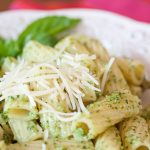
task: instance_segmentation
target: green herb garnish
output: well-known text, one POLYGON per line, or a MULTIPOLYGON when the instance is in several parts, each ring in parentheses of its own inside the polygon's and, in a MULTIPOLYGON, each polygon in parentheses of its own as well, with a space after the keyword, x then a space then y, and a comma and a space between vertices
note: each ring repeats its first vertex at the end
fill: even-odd
POLYGON ((37 20, 33 22, 29 25, 26 28, 19 36, 17 40, 5 40, 1 38, 0 39, 0 56, 1 60, 3 57, 11 56, 15 57, 19 55, 22 51, 25 44, 31 40, 34 40, 39 42, 43 44, 53 46, 58 42, 59 38, 58 38, 60 33, 62 33, 67 30, 77 25, 80 21, 80 19, 76 19, 70 18, 63 16, 48 16, 37 20))

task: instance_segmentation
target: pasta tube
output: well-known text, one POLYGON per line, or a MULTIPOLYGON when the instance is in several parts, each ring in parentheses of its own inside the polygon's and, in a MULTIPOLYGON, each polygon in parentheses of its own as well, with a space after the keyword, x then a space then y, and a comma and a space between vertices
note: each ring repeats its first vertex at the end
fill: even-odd
POLYGON ((142 88, 139 86, 137 86, 129 84, 130 89, 132 94, 137 96, 140 97, 142 93, 142 88))
POLYGON ((150 105, 148 106, 144 109, 142 110, 141 115, 142 117, 146 119, 147 122, 149 127, 149 134, 150 132, 150 105))
POLYGON ((135 117, 130 118, 124 121, 120 124, 120 130, 121 136, 125 150, 149 150, 150 148, 150 135, 148 131, 148 126, 145 119, 139 116, 135 116, 135 117))
POLYGON ((147 120, 150 120, 150 105, 148 106, 142 110, 141 115, 141 116, 147 120))
POLYGON ((15 58, 11 57, 6 57, 4 60, 1 68, 3 73, 6 72, 13 70, 17 63, 17 60, 15 58))
POLYGON ((94 150, 94 147, 92 142, 91 141, 87 142, 78 142, 74 140, 71 139, 69 140, 52 139, 50 139, 46 142, 48 143, 44 143, 44 142, 40 140, 31 142, 30 143, 22 144, 12 144, 8 146, 7 145, 7 150, 13 150, 11 149, 20 150, 20 149, 27 150, 33 150, 33 149, 37 150, 41 150, 42 148, 48 150, 94 150))
POLYGON ((65 122, 61 121, 52 114, 48 112, 46 113, 44 113, 40 114, 40 121, 43 128, 45 131, 46 129, 50 132, 48 133, 53 137, 57 138, 58 137, 62 138, 66 138, 72 135, 71 126, 72 122, 65 122))
POLYGON ((125 89, 129 90, 129 87, 123 75, 115 62, 114 63, 111 68, 108 74, 108 77, 106 82, 104 86, 102 86, 103 94, 104 95, 110 94, 111 93, 115 91, 119 91, 120 90, 125 89))
POLYGON ((31 141, 36 140, 42 137, 42 130, 40 126, 36 123, 33 121, 25 121, 20 119, 16 119, 12 118, 14 119, 9 119, 9 124, 13 133, 15 140, 16 140, 20 143, 28 142, 31 141))
POLYGON ((101 88, 103 93, 103 95, 109 94, 115 91, 122 89, 129 89, 128 85, 120 69, 115 61, 114 62, 110 68, 108 68, 110 59, 110 57, 107 51, 99 41, 95 39, 91 38, 90 38, 86 36, 74 35, 76 36, 72 36, 76 39, 86 47, 90 54, 96 54, 98 63, 98 70, 100 69, 102 70, 101 77, 100 75, 101 81, 100 79, 101 84, 101 88), (101 69, 102 67, 104 69, 101 69))
POLYGON ((60 50, 61 50, 74 54, 80 54, 84 53, 85 54, 89 54, 89 53, 85 46, 74 36, 67 36, 67 37, 60 41, 55 45, 55 49, 60 50))
POLYGON ((95 137, 103 132, 109 127, 121 121, 126 118, 128 118, 134 115, 138 114, 141 108, 141 103, 139 98, 135 96, 132 95, 129 91, 125 90, 121 91, 112 93, 111 95, 107 96, 102 100, 89 105, 90 106, 87 106, 89 113, 90 114, 81 114, 81 116, 73 123, 72 128, 74 137, 76 140, 83 141, 91 139, 94 139, 95 137))
POLYGON ((114 62, 111 67, 107 71, 109 64, 110 57, 107 51, 106 50, 99 41, 98 41, 94 39, 88 38, 90 39, 85 41, 86 45, 91 53, 95 53, 97 55, 102 66, 104 66, 104 72, 102 77, 101 78, 101 88, 104 96, 118 90, 123 89, 129 89, 129 88, 125 79, 116 62, 114 60, 114 62), (107 75, 105 79, 105 77, 106 73, 107 75))
POLYGON ((19 143, 7 145, 7 150, 42 150, 42 145, 44 142, 40 140, 36 141, 34 141, 22 144, 19 144, 19 143))
POLYGON ((117 62, 120 68, 123 73, 124 76, 129 83, 136 85, 141 85, 144 79, 144 65, 139 62, 139 61, 131 59, 125 58, 119 58, 118 57, 117 62))
POLYGON ((31 106, 29 101, 27 97, 22 95, 23 96, 10 97, 7 99, 6 99, 4 107, 4 111, 8 118, 19 118, 23 120, 32 120, 37 118, 38 112, 35 106, 31 106))
POLYGON ((4 141, 0 141, 0 150, 6 150, 6 145, 4 141))
POLYGON ((31 41, 27 43, 23 50, 23 54, 22 55, 23 59, 29 62, 51 62, 49 61, 53 60, 54 56, 57 55, 58 52, 54 49, 51 47, 43 45, 35 41, 31 41))
POLYGON ((95 150, 121 150, 123 149, 120 135, 119 136, 119 132, 118 129, 114 126, 109 128, 105 131, 105 132, 98 136, 97 140, 96 138, 95 150))
POLYGON ((0 140, 4 139, 3 138, 4 131, 0 125, 0 140))

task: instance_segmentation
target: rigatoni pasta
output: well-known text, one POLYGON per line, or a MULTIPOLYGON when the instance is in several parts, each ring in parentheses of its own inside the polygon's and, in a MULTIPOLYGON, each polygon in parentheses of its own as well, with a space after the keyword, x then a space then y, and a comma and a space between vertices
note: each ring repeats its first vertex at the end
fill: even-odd
POLYGON ((19 143, 23 143, 35 140, 42 138, 42 129, 36 122, 32 121, 25 121, 20 119, 16 119, 12 118, 14 119, 9 119, 9 124, 13 133, 14 137, 14 139, 18 141, 19 143))
POLYGON ((0 140, 4 139, 3 138, 4 130, 3 131, 2 127, 0 127, 0 140))
POLYGON ((110 94, 112 92, 123 89, 129 89, 129 88, 125 79, 117 64, 115 60, 114 61, 110 61, 112 60, 108 53, 101 43, 98 41, 94 39, 84 36, 74 36, 75 38, 83 44, 84 44, 88 51, 93 54, 96 54, 97 58, 97 62, 99 65, 99 69, 103 68, 102 71, 100 78, 101 84, 101 89, 103 93, 103 95, 110 94))
POLYGON ((141 116, 147 120, 150 120, 150 105, 147 106, 147 107, 142 110, 141 115, 141 116))
POLYGON ((87 107, 89 112, 89 114, 81 114, 81 115, 73 124, 73 129, 74 137, 76 140, 85 141, 92 139, 93 139, 98 135, 105 131, 108 127, 112 126, 126 118, 136 115, 140 112, 141 106, 140 101, 138 97, 132 95, 129 91, 125 90, 123 91, 115 92, 110 95, 106 96, 103 100, 95 102, 87 107))
POLYGON ((37 116, 38 112, 36 107, 34 106, 30 106, 30 103, 28 97, 24 95, 20 95, 22 96, 10 97, 7 99, 6 100, 4 107, 4 112, 7 114, 8 118, 18 118, 26 120, 32 120, 37 118, 37 116))
POLYGON ((150 135, 148 129, 148 124, 147 124, 145 119, 139 116, 135 116, 135 117, 130 118, 126 120, 121 123, 120 124, 120 131, 122 140, 124 145, 124 149, 127 150, 149 150, 150 148, 150 135))
POLYGON ((17 144, 11 144, 7 146, 5 146, 6 148, 6 150, 22 150, 20 149, 25 150, 31 150, 35 149, 38 150, 42 150, 42 145, 43 147, 42 143, 43 145, 43 141, 38 140, 36 141, 30 142, 23 144, 15 143, 17 144))
POLYGON ((117 61, 120 68, 124 75, 124 76, 128 82, 129 82, 134 85, 138 85, 142 84, 142 83, 144 79, 144 65, 141 63, 139 61, 127 58, 118 58, 117 61))
POLYGON ((118 130, 115 126, 111 126, 113 127, 108 128, 105 132, 101 134, 96 138, 95 149, 96 150, 123 150, 123 147, 119 131, 118 130))
POLYGON ((6 146, 5 141, 1 140, 0 143, 0 150, 6 150, 6 146))
POLYGON ((112 69, 111 67, 110 71, 108 75, 108 78, 106 84, 104 88, 104 93, 102 94, 106 95, 118 90, 126 89, 130 91, 129 88, 129 87, 125 79, 124 78, 124 77, 121 72, 116 63, 115 62, 112 66, 112 69))
MULTIPOLYGON (((41 113, 40 116, 40 121, 42 126, 44 130, 48 130, 49 133, 52 137, 57 138, 57 137, 62 138, 67 138, 71 136, 72 136, 71 126, 72 122, 65 122, 61 121, 52 114, 48 112, 46 113, 41 113)), ((42 109, 43 111, 46 109, 42 109)))
POLYGON ((51 150, 66 150, 64 149, 71 150, 94 150, 94 147, 92 142, 78 142, 74 140, 70 139, 71 140, 67 140, 63 139, 65 140, 53 139, 48 139, 50 140, 46 142, 48 143, 43 143, 43 141, 41 140, 31 142, 27 144, 14 144, 7 146, 7 150, 21 150, 19 149, 27 150, 31 150, 35 149, 38 150, 45 149, 45 145, 46 147, 46 149, 51 150))
POLYGON ((55 50, 56 49, 51 48, 53 47, 45 46, 35 41, 30 41, 29 44, 28 42, 24 48, 23 57, 26 61, 34 62, 38 62, 51 61, 56 54, 57 54, 55 50), (35 54, 36 52, 36 56, 35 54), (31 56, 33 57, 30 57, 31 56))
POLYGON ((137 86, 129 84, 129 88, 130 88, 132 94, 137 96, 140 97, 141 97, 142 93, 142 88, 139 86, 137 86))
POLYGON ((140 115, 144 118, 145 118, 149 127, 149 134, 150 132, 150 105, 149 105, 141 111, 140 115))

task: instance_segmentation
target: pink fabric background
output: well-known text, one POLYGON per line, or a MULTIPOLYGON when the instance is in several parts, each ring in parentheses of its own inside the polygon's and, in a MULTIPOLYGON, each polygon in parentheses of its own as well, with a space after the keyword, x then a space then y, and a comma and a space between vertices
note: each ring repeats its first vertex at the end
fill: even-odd
POLYGON ((10 9, 45 9, 49 10, 51 9, 70 8, 91 8, 98 9, 107 10, 121 14, 132 18, 140 21, 149 22, 150 24, 150 0, 70 0, 70 2, 66 3, 62 0, 58 1, 58 0, 35 0, 14 0, 10 7, 10 9))

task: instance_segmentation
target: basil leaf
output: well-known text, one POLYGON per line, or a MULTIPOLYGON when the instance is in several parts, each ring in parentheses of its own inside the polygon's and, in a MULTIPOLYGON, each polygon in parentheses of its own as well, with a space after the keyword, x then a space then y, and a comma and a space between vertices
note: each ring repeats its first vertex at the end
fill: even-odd
POLYGON ((80 21, 80 19, 74 19, 62 16, 48 16, 37 20, 33 22, 28 26, 26 28, 23 32, 19 35, 18 40, 2 40, 4 39, 0 38, 0 58, 9 56, 13 56, 15 57, 21 54, 23 48, 26 43, 31 40, 34 40, 46 45, 54 46, 58 41, 58 35, 64 31, 65 31, 73 27, 79 23, 80 21))
POLYGON ((39 33, 40 34, 49 34, 50 37, 54 37, 58 35, 60 33, 75 26, 76 25, 80 22, 80 19, 74 19, 63 16, 48 16, 43 18, 42 18, 35 21, 28 26, 20 35, 18 39, 19 43, 19 44, 21 47, 21 49, 24 45, 26 43, 31 40, 36 40, 39 33))
POLYGON ((18 55, 20 52, 19 45, 18 47, 18 42, 14 40, 4 40, 0 39, 0 57, 14 56, 14 57, 18 55))
POLYGON ((33 40, 40 42, 41 44, 53 46, 58 42, 58 39, 56 37, 52 36, 47 33, 43 32, 45 33, 40 32, 42 33, 37 33, 39 34, 35 33, 36 34, 32 33, 31 34, 26 36, 26 41, 24 41, 24 43, 25 45, 28 41, 33 40))

